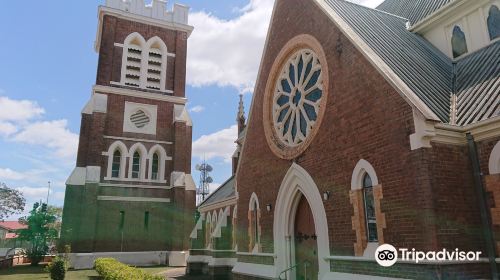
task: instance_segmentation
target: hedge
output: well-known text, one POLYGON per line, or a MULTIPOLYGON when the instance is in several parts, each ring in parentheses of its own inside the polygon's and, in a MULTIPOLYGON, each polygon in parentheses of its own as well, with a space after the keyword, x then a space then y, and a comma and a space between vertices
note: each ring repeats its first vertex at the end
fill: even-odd
POLYGON ((126 265, 112 258, 100 258, 95 261, 95 269, 100 276, 105 280, 164 280, 164 278, 160 276, 155 276, 145 272, 140 269, 126 265))

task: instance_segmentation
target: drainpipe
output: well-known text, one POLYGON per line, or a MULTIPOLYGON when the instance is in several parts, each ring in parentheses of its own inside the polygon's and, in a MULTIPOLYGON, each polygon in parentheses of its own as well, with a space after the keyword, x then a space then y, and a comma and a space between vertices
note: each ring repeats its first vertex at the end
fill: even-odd
POLYGON ((473 170, 474 180, 474 185, 477 196, 479 200, 480 211, 482 224, 482 229, 486 245, 491 272, 493 280, 499 280, 498 270, 495 259, 495 243, 492 232, 492 228, 490 222, 490 218, 489 213, 487 207, 487 198, 483 183, 479 160, 478 156, 477 151, 476 143, 473 136, 469 133, 466 134, 468 144, 469 154, 473 170))

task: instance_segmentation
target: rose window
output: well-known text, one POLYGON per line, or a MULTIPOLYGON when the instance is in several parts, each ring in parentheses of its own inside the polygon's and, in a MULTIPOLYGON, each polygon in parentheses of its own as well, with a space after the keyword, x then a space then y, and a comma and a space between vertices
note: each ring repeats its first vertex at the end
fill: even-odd
POLYGON ((304 142, 314 127, 318 118, 321 107, 320 103, 323 96, 323 89, 322 68, 319 60, 316 54, 312 50, 304 49, 293 54, 289 60, 284 65, 277 79, 273 99, 273 121, 277 136, 284 143, 292 147, 297 146, 304 142))

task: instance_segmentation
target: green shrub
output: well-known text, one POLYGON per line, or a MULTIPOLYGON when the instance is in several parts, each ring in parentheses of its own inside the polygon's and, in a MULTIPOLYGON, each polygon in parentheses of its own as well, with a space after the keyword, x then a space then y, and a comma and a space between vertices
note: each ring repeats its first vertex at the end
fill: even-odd
POLYGON ((50 278, 53 280, 64 280, 67 269, 67 265, 66 261, 62 258, 58 257, 55 257, 51 263, 47 266, 47 270, 50 274, 50 278))
POLYGON ((100 276, 105 280, 164 280, 164 278, 160 276, 155 276, 147 273, 140 269, 126 265, 114 259, 110 258, 100 258, 95 261, 95 269, 100 276))

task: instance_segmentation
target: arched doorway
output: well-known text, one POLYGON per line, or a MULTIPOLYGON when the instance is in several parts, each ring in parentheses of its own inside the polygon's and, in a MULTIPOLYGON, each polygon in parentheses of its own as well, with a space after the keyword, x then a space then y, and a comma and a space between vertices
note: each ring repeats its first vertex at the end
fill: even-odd
POLYGON ((311 209, 307 200, 303 195, 300 195, 299 201, 295 215, 294 230, 295 256, 295 265, 297 265, 295 270, 296 280, 316 280, 318 276, 319 266, 318 268, 317 237, 314 222, 314 218, 311 209))
POLYGON ((296 268, 289 269, 298 265, 303 265, 302 260, 310 262, 309 267, 310 267, 308 280, 325 279, 330 271, 330 262, 327 260, 330 255, 328 224, 322 197, 315 183, 307 171, 294 162, 283 179, 278 195, 274 215, 273 233, 274 239, 276 278, 281 277, 290 280, 306 279, 298 277, 296 268), (305 251, 300 248, 307 246, 299 243, 295 238, 298 234, 298 230, 304 230, 303 234, 307 231, 309 237, 306 244, 312 245, 313 250, 305 251), (281 273, 287 271, 284 275, 281 273))

